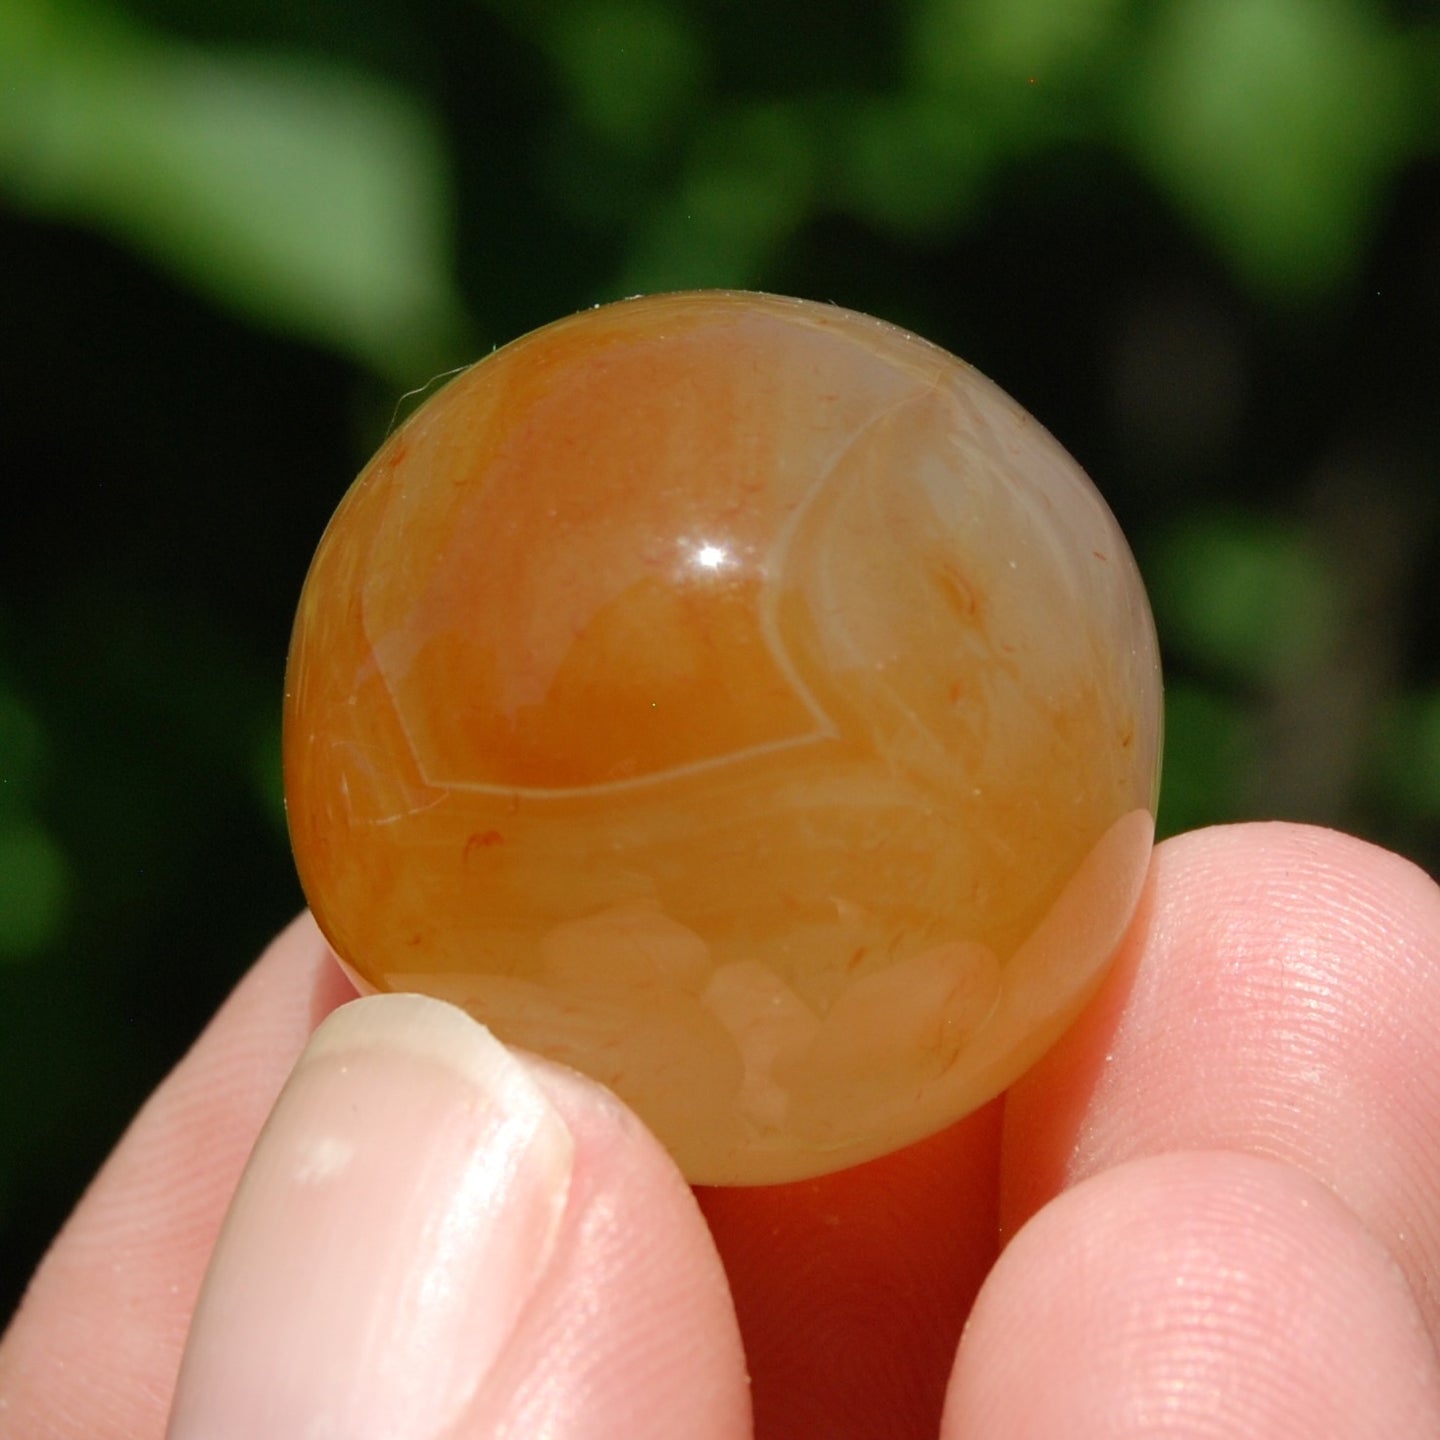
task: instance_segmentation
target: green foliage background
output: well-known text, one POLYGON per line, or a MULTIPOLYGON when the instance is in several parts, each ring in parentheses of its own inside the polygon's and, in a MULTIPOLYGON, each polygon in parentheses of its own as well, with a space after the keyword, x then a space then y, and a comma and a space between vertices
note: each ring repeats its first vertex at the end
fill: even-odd
POLYGON ((846 5, 827 0, 290 0, 4 0, 0 5, 0 350, 5 439, 0 461, 0 1313, 118 1129, 261 945, 302 904, 288 861, 278 783, 278 712, 289 620, 311 549, 342 490, 391 423, 403 394, 541 322, 624 293, 704 285, 752 286, 836 301, 904 323, 973 361, 1029 407, 1091 471, 1131 536, 1155 600, 1169 674, 1164 830, 1272 814, 1346 826, 1440 869, 1440 22, 1422 0, 917 0, 846 5))

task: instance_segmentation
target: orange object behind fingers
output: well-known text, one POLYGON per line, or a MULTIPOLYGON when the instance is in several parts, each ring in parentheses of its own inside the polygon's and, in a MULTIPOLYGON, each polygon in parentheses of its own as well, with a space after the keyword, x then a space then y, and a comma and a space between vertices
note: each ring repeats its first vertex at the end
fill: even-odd
POLYGON ((702 1188, 696 1191, 730 1278, 751 1375, 757 1440, 935 1440, 960 1333, 978 1290, 996 1255, 1001 1102, 996 1102, 925 1142, 837 1174, 775 1187, 702 1188))

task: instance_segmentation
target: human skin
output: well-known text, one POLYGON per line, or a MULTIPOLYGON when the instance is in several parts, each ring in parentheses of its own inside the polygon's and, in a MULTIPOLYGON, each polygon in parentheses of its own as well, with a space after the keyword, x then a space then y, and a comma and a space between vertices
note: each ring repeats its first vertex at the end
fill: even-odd
POLYGON ((1440 888, 1408 862, 1343 835, 1285 824, 1202 831, 1158 846, 1142 907, 1103 989, 1071 1033, 1001 1101, 922 1145, 826 1180, 768 1189, 692 1192, 637 1121, 589 1082, 525 1057, 511 1058, 468 1021, 430 1002, 360 1001, 304 1049, 318 1022, 354 996, 310 921, 302 918, 277 940, 135 1121, 61 1233, 0 1346, 0 1436, 17 1440, 161 1440, 174 1404, 174 1436, 312 1436, 322 1416, 347 1415, 346 1440, 375 1435, 421 1365, 413 1439, 543 1435, 554 1440, 734 1439, 753 1433, 765 1440, 1098 1437, 1440 1437, 1440 888), (472 1119, 513 1162, 481 1175, 463 1152, 472 1119), (433 1266, 440 1251, 457 1257, 446 1286, 406 1290, 406 1267, 433 1266), (217 1256, 176 1399, 177 1375, 211 1252, 217 1256), (294 1170, 284 1156, 340 1153, 354 1162, 294 1170), (444 1064, 420 1053, 431 1026, 444 1064))

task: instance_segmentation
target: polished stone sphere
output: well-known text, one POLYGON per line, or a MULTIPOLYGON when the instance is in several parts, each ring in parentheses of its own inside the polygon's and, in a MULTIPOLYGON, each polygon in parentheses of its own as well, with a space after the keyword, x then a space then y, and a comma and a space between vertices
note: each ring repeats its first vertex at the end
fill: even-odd
POLYGON ((299 607, 288 672, 284 748, 290 828, 301 880, 322 930, 366 988, 421 991, 457 1002, 506 1040, 593 1075, 629 1102, 697 1183, 774 1183, 840 1169, 931 1134, 995 1095, 1044 1052, 1091 995, 1132 914, 1151 851, 1160 723, 1159 668, 1150 611, 1129 549, 1095 488, 1043 428, 968 365, 889 324, 825 305, 754 294, 704 292, 638 299, 584 312, 515 341, 451 381, 388 439, 345 497, 320 544, 299 607))

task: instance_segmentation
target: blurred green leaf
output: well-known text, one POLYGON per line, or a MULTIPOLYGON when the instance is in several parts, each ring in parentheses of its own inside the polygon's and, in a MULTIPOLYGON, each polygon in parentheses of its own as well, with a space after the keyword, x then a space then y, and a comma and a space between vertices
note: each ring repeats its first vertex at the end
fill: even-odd
POLYGON ((1293 529, 1252 516, 1202 517, 1176 530, 1159 548, 1147 571, 1160 630, 1174 651, 1217 675, 1251 684, 1272 685, 1313 664, 1330 646, 1338 624, 1342 579, 1315 548, 1293 529))
MULTIPOLYGON (((1125 56, 1127 0, 1078 0, 1060 5, 1048 0, 923 0, 912 21, 906 48, 909 83, 906 112, 929 123, 912 137, 930 150, 912 156, 921 166, 933 165, 932 184, 965 157, 953 146, 956 132, 967 136, 972 166, 977 152, 987 173, 1004 161, 1044 152, 1058 145, 1108 140, 1109 113, 1103 99, 1110 78, 1125 56), (938 148, 935 142, 949 138, 952 144, 938 148), (935 123, 948 110, 945 126, 935 123)), ((896 168, 912 162, 904 146, 895 152, 896 168)))
POLYGON ((675 191, 660 202, 637 237, 618 290, 626 294, 712 286, 746 288, 758 284, 765 266, 806 215, 811 196, 816 159, 810 121, 802 107, 775 104, 750 107, 715 119, 702 137, 675 191))
POLYGON ((918 9, 911 46, 913 72, 930 87, 964 87, 983 75, 1013 85, 1056 82, 1067 72, 1092 70, 1102 56, 1127 8, 1127 0, 1068 0, 1062 5, 1050 0, 929 0, 918 9))
POLYGON ((867 100, 841 119, 846 137, 837 154, 841 190, 855 213, 885 228, 913 237, 928 237, 961 219, 969 210, 990 168, 991 148, 988 136, 962 108, 941 97, 917 94, 893 98, 867 100))
POLYGON ((1164 758, 1157 833, 1164 836, 1235 818, 1243 810, 1259 752, 1253 718, 1241 703, 1206 687, 1183 681, 1166 684, 1164 758))
POLYGON ((547 31, 546 44, 560 69, 581 122, 611 142, 627 149, 648 149, 664 138, 700 85, 705 67, 697 39, 674 10, 648 0, 587 0, 583 3, 560 7, 547 31))
POLYGON ((64 926, 70 895, 69 868, 56 840, 38 824, 21 820, 0 827, 0 962, 28 959, 55 943, 64 926))
POLYGON ((449 277, 447 234, 450 204, 443 145, 425 108, 398 90, 332 62, 293 56, 207 53, 149 34, 112 13, 71 0, 9 0, 0 33, 0 184, 32 211, 96 226, 153 256, 208 294, 267 324, 335 346, 387 376, 416 373, 449 348, 464 320, 449 277))
POLYGON ((288 835, 283 778, 282 749, 282 734, 279 714, 273 714, 266 723, 257 727, 250 758, 251 776, 254 790, 264 814, 282 835, 288 835))
POLYGON ((1268 294, 1302 296, 1319 292, 1345 275, 1359 256, 1378 192, 1402 159, 1410 137, 1412 103, 1410 63, 1397 35, 1386 30, 1379 10, 1355 0, 1170 0, 1142 60, 1129 120, 1133 148, 1168 190, 1196 217, 1243 276, 1268 294))
POLYGON ((1423 818, 1440 819, 1440 687, 1400 697, 1394 701, 1381 731, 1376 753, 1384 803, 1407 815, 1423 818))
POLYGON ((40 721, 23 702, 0 683, 0 819, 33 802, 48 759, 49 744, 40 721))

